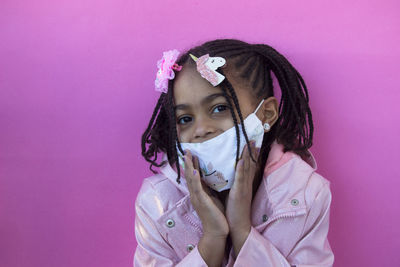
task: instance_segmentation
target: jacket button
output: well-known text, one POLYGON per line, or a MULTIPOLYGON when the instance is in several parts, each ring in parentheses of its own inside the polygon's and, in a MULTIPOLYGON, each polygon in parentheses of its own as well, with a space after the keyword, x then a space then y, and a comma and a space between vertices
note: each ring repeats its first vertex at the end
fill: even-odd
POLYGON ((171 228, 174 227, 175 223, 173 219, 168 219, 166 223, 167 227, 171 228))
POLYGON ((268 217, 265 213, 262 217, 263 222, 266 222, 268 219, 268 217))
POLYGON ((194 246, 193 244, 188 244, 187 247, 187 251, 189 252, 193 250, 194 246))
POLYGON ((296 199, 292 199, 291 202, 292 205, 295 206, 299 204, 299 201, 296 199))

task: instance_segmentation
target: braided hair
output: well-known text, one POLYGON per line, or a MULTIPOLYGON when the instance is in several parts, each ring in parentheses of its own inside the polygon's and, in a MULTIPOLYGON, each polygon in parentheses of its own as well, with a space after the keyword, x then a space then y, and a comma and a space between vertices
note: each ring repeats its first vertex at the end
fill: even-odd
MULTIPOLYGON (((270 151, 271 145, 275 139, 284 146, 284 152, 292 151, 303 158, 311 157, 308 149, 312 146, 313 130, 312 114, 309 105, 309 98, 306 86, 302 77, 286 58, 269 45, 263 44, 251 44, 235 39, 217 39, 192 48, 180 56, 176 62, 178 65, 195 64, 190 58, 189 53, 199 57, 207 53, 213 57, 217 56, 224 57, 229 65, 235 70, 236 79, 250 84, 249 90, 257 98, 267 98, 274 95, 271 72, 273 72, 278 81, 282 92, 279 107, 279 115, 278 119, 269 132, 264 134, 263 142, 261 147, 259 160, 263 170, 270 151)), ((141 142, 142 148, 142 155, 150 164, 150 169, 153 173, 157 173, 152 166, 160 167, 168 162, 176 165, 178 175, 176 181, 180 184, 180 170, 177 147, 183 155, 183 151, 177 134, 173 95, 174 80, 169 80, 167 93, 161 93, 149 123, 142 136, 141 142), (160 152, 166 153, 168 160, 157 164, 157 157, 160 152)), ((239 159, 239 150, 240 138, 238 124, 244 125, 238 99, 232 84, 225 75, 224 81, 219 85, 227 101, 233 119, 237 137, 236 161, 239 159), (233 105, 238 113, 239 122, 235 116, 233 105)), ((243 126, 243 133, 247 144, 250 149, 249 139, 243 126)), ((222 68, 217 71, 224 75, 222 68)))

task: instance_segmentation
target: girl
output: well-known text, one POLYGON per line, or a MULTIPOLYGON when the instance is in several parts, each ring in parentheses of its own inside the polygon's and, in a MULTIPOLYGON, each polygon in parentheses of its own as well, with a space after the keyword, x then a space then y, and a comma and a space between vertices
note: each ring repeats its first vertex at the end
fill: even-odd
POLYGON ((155 175, 144 179, 135 203, 135 233, 138 244, 134 256, 134 266, 332 266, 335 259, 327 238, 331 199, 330 182, 316 172, 317 167, 314 157, 308 149, 312 146, 313 125, 306 85, 298 72, 283 56, 270 46, 262 44, 250 44, 238 40, 224 39, 207 42, 180 55, 177 50, 167 51, 158 63, 156 88, 161 94, 147 128, 142 137, 142 153, 155 175), (274 97, 272 73, 277 77, 281 91, 281 99, 278 108, 278 100, 274 97), (153 171, 152 166, 160 167, 160 173, 153 171), (163 153, 161 163, 157 162, 159 153, 163 153))

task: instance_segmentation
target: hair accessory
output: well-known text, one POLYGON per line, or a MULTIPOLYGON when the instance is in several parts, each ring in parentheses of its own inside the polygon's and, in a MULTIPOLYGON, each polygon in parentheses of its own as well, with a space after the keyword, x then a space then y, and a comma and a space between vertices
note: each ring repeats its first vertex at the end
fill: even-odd
POLYGON ((158 70, 157 73, 155 83, 155 90, 160 92, 167 93, 168 89, 168 80, 171 80, 175 78, 175 74, 173 70, 180 71, 183 67, 175 63, 180 53, 178 50, 174 49, 175 50, 171 50, 164 52, 163 51, 163 56, 157 63, 158 70))
POLYGON ((268 131, 269 129, 270 131, 270 125, 268 123, 264 123, 263 125, 264 129, 268 131))
POLYGON ((219 57, 210 57, 208 53, 198 58, 191 54, 190 53, 191 58, 195 61, 197 66, 197 70, 201 75, 202 77, 206 79, 214 86, 216 86, 222 82, 225 78, 226 77, 217 72, 216 71, 217 68, 225 66, 226 62, 225 58, 219 57))

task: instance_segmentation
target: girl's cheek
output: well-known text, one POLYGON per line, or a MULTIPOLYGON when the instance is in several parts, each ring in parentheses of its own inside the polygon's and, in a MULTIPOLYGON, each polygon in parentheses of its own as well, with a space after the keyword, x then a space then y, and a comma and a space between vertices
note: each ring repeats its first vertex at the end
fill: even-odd
POLYGON ((185 135, 186 135, 185 131, 181 129, 182 128, 178 125, 176 126, 178 139, 181 143, 187 142, 186 139, 185 135))
MULTIPOLYGON (((225 131, 231 128, 232 127, 234 127, 234 123, 232 117, 230 116, 228 117, 227 117, 219 122, 219 124, 218 124, 220 128, 222 128, 223 131, 225 131)), ((240 123, 240 121, 237 122, 240 123)))
POLYGON ((176 125, 177 135, 178 137, 178 141, 179 139, 181 143, 181 130, 179 126, 180 125, 176 125))

